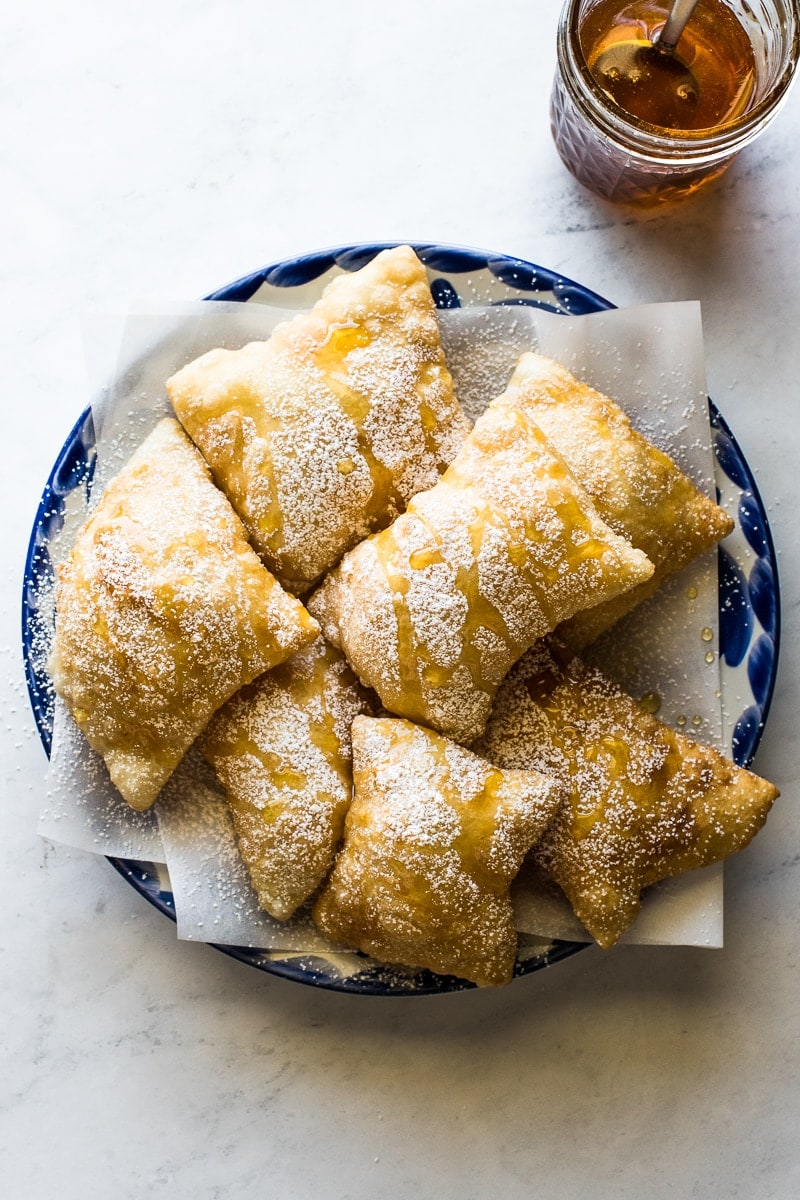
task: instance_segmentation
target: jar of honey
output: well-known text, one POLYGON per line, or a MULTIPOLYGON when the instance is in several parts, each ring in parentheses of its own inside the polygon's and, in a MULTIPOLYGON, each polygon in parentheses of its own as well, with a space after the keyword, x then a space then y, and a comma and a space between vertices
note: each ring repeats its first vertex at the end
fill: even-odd
POLYGON ((559 22, 557 41, 557 67, 551 99, 551 126, 556 147, 567 168, 584 185, 609 200, 651 205, 684 198, 719 175, 739 152, 756 139, 778 113, 794 78, 800 44, 800 11, 797 0, 700 0, 673 52, 658 48, 658 37, 671 7, 669 0, 566 0, 559 22))

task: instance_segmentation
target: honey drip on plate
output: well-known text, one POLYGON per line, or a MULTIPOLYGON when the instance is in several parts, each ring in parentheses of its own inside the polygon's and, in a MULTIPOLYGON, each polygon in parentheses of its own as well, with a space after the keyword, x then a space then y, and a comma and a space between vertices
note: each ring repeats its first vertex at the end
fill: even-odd
POLYGON ((651 0, 600 0, 588 10, 580 29, 581 44, 588 68, 597 82, 620 107, 639 120, 666 129, 687 132, 719 127, 733 121, 747 111, 753 100, 757 74, 753 49, 744 28, 722 0, 700 0, 673 54, 653 47, 666 20, 669 5, 651 0))

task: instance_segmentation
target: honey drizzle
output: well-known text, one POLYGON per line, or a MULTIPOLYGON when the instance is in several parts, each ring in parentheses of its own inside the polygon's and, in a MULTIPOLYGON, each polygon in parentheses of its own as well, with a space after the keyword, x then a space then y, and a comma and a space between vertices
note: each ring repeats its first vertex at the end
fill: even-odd
MULTIPOLYGON (((359 451, 369 470, 373 485, 372 494, 363 514, 368 528, 373 531, 385 522, 387 508, 399 513, 405 506, 405 499, 396 484, 392 471, 379 461, 374 452, 365 424, 374 405, 374 398, 354 388, 347 375, 346 358, 353 350, 366 348, 373 344, 373 334, 366 325, 349 324, 330 327, 325 339, 314 352, 314 362, 328 388, 336 397, 343 411, 355 427, 359 451)), ((438 428, 437 419, 427 404, 419 400, 419 418, 427 454, 435 460, 438 456, 435 435, 438 428)), ((424 394, 439 366, 435 364, 421 364, 418 368, 417 395, 424 394)), ((339 469, 344 475, 351 472, 355 464, 341 463, 339 469)))
MULTIPOLYGON (((463 629, 463 641, 458 666, 466 665, 475 687, 489 694, 494 690, 485 678, 481 650, 475 645, 475 636, 480 628, 487 628, 511 647, 516 647, 517 656, 524 648, 517 646, 501 613, 494 604, 481 594, 479 582, 479 556, 490 512, 489 506, 483 506, 477 512, 468 529, 472 551, 472 560, 469 566, 457 566, 456 571, 455 586, 458 592, 469 598, 463 629)), ((440 674, 424 673, 425 680, 435 687, 447 686, 454 674, 456 667, 439 667, 440 674)), ((415 517, 426 529, 433 542, 439 541, 436 532, 429 520, 417 510, 412 501, 411 507, 415 517)))
POLYGON ((397 664, 401 693, 407 698, 408 710, 423 719, 425 711, 421 679, 418 665, 422 648, 418 645, 415 628, 405 598, 410 586, 408 577, 394 562, 394 558, 399 550, 391 528, 375 538, 374 545, 383 574, 390 589, 396 624, 397 644, 397 664))
MULTIPOLYGON (((285 542, 277 485, 277 479, 268 435, 280 431, 281 421, 263 410, 260 396, 245 385, 240 385, 232 396, 223 394, 216 405, 212 405, 210 394, 204 397, 204 418, 215 434, 213 443, 225 448, 215 451, 209 446, 204 447, 204 455, 209 463, 217 486, 232 497, 249 534, 261 544, 267 545, 274 556, 279 557, 285 542), (269 504, 265 506, 256 523, 248 517, 249 476, 253 465, 247 466, 248 429, 258 412, 258 466, 260 482, 269 490, 269 504)), ((191 419, 186 425, 191 435, 196 433, 191 419)))
POLYGON ((665 752, 661 761, 654 762, 644 781, 637 780, 631 768, 632 744, 630 731, 626 727, 623 704, 619 713, 612 696, 607 696, 607 714, 604 720, 597 722, 599 696, 586 691, 582 673, 586 670, 577 659, 558 665, 545 654, 540 669, 523 679, 526 692, 547 723, 546 741, 557 756, 557 762, 549 763, 563 783, 569 779, 570 826, 576 842, 586 838, 598 823, 605 820, 608 808, 616 802, 613 780, 624 780, 626 798, 641 812, 650 812, 680 764, 680 755, 669 729, 654 723, 648 730, 653 745, 663 744, 665 752), (596 764, 608 786, 587 788, 585 771, 588 764, 596 764))
MULTIPOLYGON (((433 661, 427 647, 419 641, 406 599, 411 583, 408 570, 394 560, 399 548, 390 529, 375 540, 379 561, 391 593, 397 626, 399 673, 406 714, 416 712, 422 720, 426 720, 425 687, 447 688, 457 669, 465 665, 476 688, 491 696, 495 687, 486 676, 484 655, 475 637, 483 627, 503 641, 515 661, 529 645, 514 638, 501 611, 480 591, 479 556, 488 527, 501 530, 508 557, 542 613, 542 633, 558 621, 549 599, 549 591, 559 580, 559 564, 551 566, 531 553, 531 545, 546 542, 546 536, 530 521, 524 521, 522 535, 517 522, 500 507, 482 497, 479 486, 452 463, 437 487, 453 487, 467 493, 475 514, 468 528, 472 551, 470 564, 455 566, 455 589, 469 600, 462 633, 462 648, 457 664, 447 667, 433 661)), ((551 455, 548 448, 546 468, 550 478, 546 499, 565 530, 581 532, 584 541, 569 546, 568 555, 572 563, 601 558, 607 547, 591 533, 591 522, 570 491, 571 476, 564 462, 551 455)), ((443 559, 438 531, 412 500, 408 511, 425 529, 431 545, 411 553, 407 566, 413 572, 443 559)), ((514 419, 546 446, 545 440, 518 409, 511 409, 514 419)), ((491 456, 491 446, 481 447, 480 458, 491 456)))
POLYGON ((367 464, 373 484, 372 493, 364 514, 369 528, 373 528, 385 509, 385 497, 396 509, 401 503, 391 473, 375 456, 364 425, 372 407, 372 398, 355 389, 347 378, 346 359, 351 350, 369 347, 373 339, 365 325, 332 326, 324 340, 314 353, 314 362, 328 388, 336 397, 343 411, 355 426, 359 452, 367 464))

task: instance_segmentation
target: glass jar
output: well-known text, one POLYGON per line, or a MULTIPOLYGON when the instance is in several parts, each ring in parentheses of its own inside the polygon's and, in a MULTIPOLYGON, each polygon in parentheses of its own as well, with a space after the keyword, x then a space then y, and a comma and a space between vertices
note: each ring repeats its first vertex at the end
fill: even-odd
MULTIPOLYGON (((666 129, 638 119, 619 106, 598 83, 588 67, 581 41, 581 29, 588 13, 599 0, 566 0, 559 22, 557 40, 557 66, 551 100, 551 127, 557 150, 567 168, 585 186, 611 201, 652 204, 684 198, 722 173, 736 155, 758 137, 775 116, 787 96, 798 60, 800 13, 797 0, 724 0, 749 37, 755 61, 755 89, 747 111, 737 118, 712 128, 689 131, 666 129)), ((663 0, 664 15, 671 5, 663 0)))

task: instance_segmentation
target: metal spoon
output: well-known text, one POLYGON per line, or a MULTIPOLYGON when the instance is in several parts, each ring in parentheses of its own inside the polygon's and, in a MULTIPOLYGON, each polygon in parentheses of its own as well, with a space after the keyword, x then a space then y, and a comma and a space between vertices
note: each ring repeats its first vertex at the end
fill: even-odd
POLYGON ((674 0, 666 21, 655 43, 661 50, 670 52, 674 51, 681 36, 699 0, 674 0))
POLYGON ((591 68, 592 73, 603 88, 622 108, 643 120, 665 127, 678 129, 691 127, 690 117, 698 101, 698 84, 695 75, 674 50, 699 0, 674 0, 660 35, 651 44, 638 41, 617 42, 603 51, 591 68))

